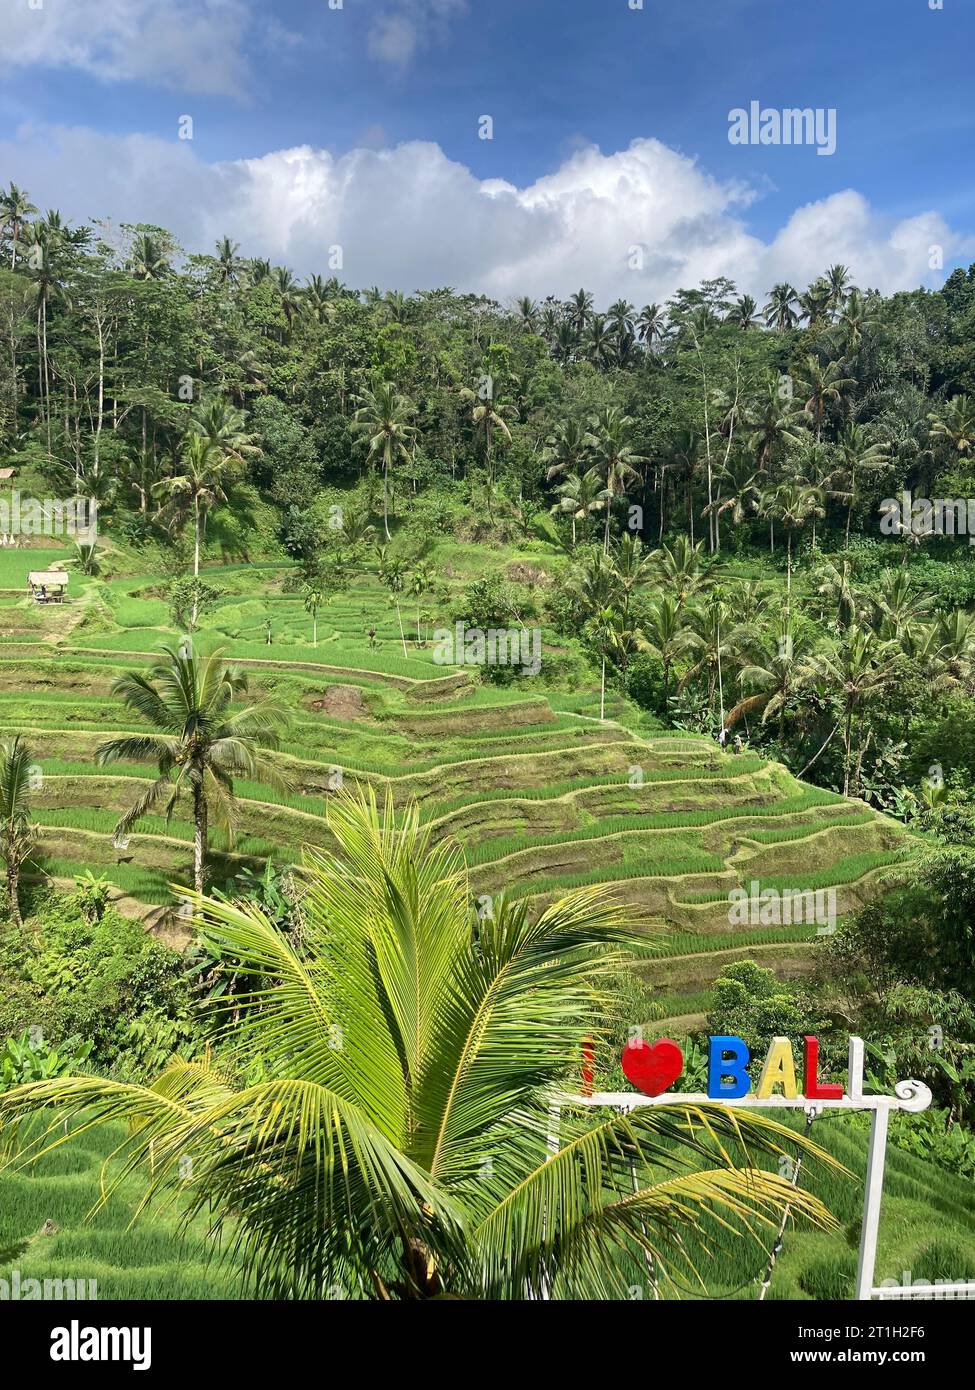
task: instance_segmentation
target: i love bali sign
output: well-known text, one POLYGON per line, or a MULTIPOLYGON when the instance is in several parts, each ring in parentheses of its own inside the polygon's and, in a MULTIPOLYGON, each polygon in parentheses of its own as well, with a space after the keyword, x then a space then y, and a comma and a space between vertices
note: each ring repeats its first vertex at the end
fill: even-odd
MULTIPOLYGON (((772 1039, 753 1093, 754 1101, 769 1100, 776 1096, 791 1102, 803 1097, 810 1102, 837 1101, 844 1097, 843 1085, 823 1083, 819 1077, 819 1040, 808 1034, 803 1040, 801 1092, 793 1046, 787 1037, 776 1037, 772 1039)), ((672 1039, 662 1038, 651 1044, 639 1039, 631 1040, 624 1049, 621 1060, 624 1075, 644 1096, 655 1097, 662 1096, 683 1072, 683 1056, 680 1046, 672 1039)), ((721 1101, 741 1101, 753 1091, 748 1069, 752 1061, 750 1050, 742 1039, 733 1035, 711 1035, 708 1040, 707 1099, 721 1101)), ((851 1038, 850 1067, 852 1089, 862 1095, 862 1041, 851 1038)))
POLYGON ((889 1117, 892 1110, 923 1112, 932 1102, 931 1089, 915 1079, 896 1082, 893 1094, 864 1094, 864 1042, 856 1036, 849 1039, 846 1085, 821 1081, 819 1040, 813 1035, 804 1036, 799 1060, 788 1037, 773 1037, 754 1085, 749 1070, 753 1060, 745 1042, 737 1036, 716 1034, 708 1037, 707 1095, 670 1090, 684 1071, 684 1058, 679 1044, 668 1037, 649 1043, 640 1039, 631 1040, 622 1051, 622 1069, 635 1091, 616 1093, 593 1093, 595 1050, 591 1040, 583 1045, 582 1094, 552 1097, 548 1146, 553 1154, 560 1148, 560 1116, 563 1106, 606 1107, 625 1113, 647 1106, 713 1103, 739 1107, 804 1109, 809 1123, 828 1109, 872 1111, 855 1298, 866 1301, 880 1293, 873 1285, 889 1117))

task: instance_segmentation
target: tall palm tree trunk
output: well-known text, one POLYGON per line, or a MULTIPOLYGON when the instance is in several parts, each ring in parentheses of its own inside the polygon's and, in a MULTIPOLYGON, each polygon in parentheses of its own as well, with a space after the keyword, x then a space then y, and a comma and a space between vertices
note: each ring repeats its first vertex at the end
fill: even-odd
POLYGON ((391 540, 391 536, 389 528, 388 509, 388 480, 389 460, 384 458, 383 475, 383 509, 384 531, 387 542, 391 540))
POLYGON ((208 847, 208 810, 204 791, 201 783, 194 783, 193 790, 194 824, 195 828, 194 839, 194 885, 197 893, 201 894, 205 891, 206 869, 206 862, 208 847))
POLYGON ((198 618, 199 583, 201 541, 201 521, 198 494, 194 499, 194 590, 192 612, 192 626, 195 631, 198 618))
POLYGON ((600 721, 605 721, 605 699, 606 677, 606 657, 604 653, 602 660, 601 687, 600 721))
POLYGON ((19 865, 14 862, 9 862, 7 866, 7 888, 11 923, 18 928, 23 926, 23 920, 20 909, 19 900, 19 876, 20 872, 19 865))
POLYGON ((849 796, 850 786, 851 758, 853 703, 852 699, 848 701, 844 729, 844 796, 849 796))

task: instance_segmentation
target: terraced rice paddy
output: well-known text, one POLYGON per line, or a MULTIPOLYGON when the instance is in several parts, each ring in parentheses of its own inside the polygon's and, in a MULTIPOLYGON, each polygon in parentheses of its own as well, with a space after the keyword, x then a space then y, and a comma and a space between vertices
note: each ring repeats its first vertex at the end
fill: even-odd
MULTIPOLYGON (((226 595, 206 619, 199 641, 219 641, 246 670, 253 692, 268 692, 292 712, 280 757, 292 783, 288 793, 257 783, 239 783, 240 821, 236 840, 213 834, 213 870, 217 884, 269 857, 290 863, 304 844, 329 845, 326 808, 340 774, 345 786, 370 785, 402 802, 414 797, 434 834, 454 837, 465 848, 476 898, 526 897, 538 908, 574 885, 600 884, 622 897, 657 949, 645 969, 675 1018, 703 1013, 709 983, 727 961, 749 955, 788 975, 802 972, 818 929, 807 922, 747 929, 729 924, 728 895, 735 888, 835 889, 840 916, 874 893, 884 873, 909 859, 913 845, 901 827, 863 806, 797 781, 783 768, 752 754, 725 755, 707 738, 666 729, 611 692, 604 724, 598 720, 598 688, 567 692, 519 679, 504 688, 483 682, 468 668, 446 668, 435 663, 428 616, 421 615, 421 643, 416 642, 416 611, 404 600, 405 657, 398 616, 378 583, 367 576, 321 611, 316 648, 307 612, 284 588, 287 566, 224 566, 209 576, 226 595)), ((185 808, 169 822, 151 816, 137 824, 124 848, 113 843, 113 827, 153 771, 144 765, 96 767, 94 751, 105 737, 139 730, 136 719, 110 692, 119 673, 147 666, 161 642, 175 639, 156 581, 146 575, 104 581, 78 576, 65 609, 33 612, 12 592, 0 618, 0 733, 24 732, 37 754, 44 780, 33 799, 41 836, 34 874, 65 880, 87 868, 106 873, 135 910, 162 925, 176 904, 171 887, 189 882, 192 829, 185 808)), ((11 582, 11 556, 0 556, 11 582)))
MULTIPOLYGON (((182 1236, 177 1207, 154 1208, 133 1222, 142 1189, 138 1178, 124 1181, 104 1209, 90 1213, 103 1163, 123 1133, 109 1129, 78 1136, 27 1170, 0 1173, 0 1276, 9 1278, 11 1267, 19 1270, 21 1279, 95 1280, 98 1299, 231 1299, 242 1295, 233 1267, 220 1260, 220 1246, 199 1220, 182 1236)), ((906 1269, 916 1281, 975 1278, 975 1196, 971 1184, 892 1147, 889 1151, 876 1278, 901 1280, 906 1269)), ((840 1225, 836 1231, 787 1230, 768 1295, 772 1299, 850 1299, 853 1293, 867 1142, 866 1125, 848 1116, 834 1115, 816 1122, 812 1137, 838 1159, 854 1177, 805 1169, 804 1180, 824 1201, 840 1225)), ((758 1245, 722 1238, 699 1268, 711 1298, 756 1299, 768 1257, 758 1245)), ((689 1284, 681 1290, 684 1297, 701 1297, 701 1290, 689 1284)))

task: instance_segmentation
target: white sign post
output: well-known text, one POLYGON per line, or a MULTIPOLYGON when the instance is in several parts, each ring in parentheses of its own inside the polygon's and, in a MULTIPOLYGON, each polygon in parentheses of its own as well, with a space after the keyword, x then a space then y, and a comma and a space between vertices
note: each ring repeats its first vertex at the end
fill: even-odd
POLYGON ((635 1092, 563 1096, 553 1102, 548 1146, 551 1153, 559 1150, 559 1115, 563 1107, 607 1107, 626 1113, 648 1106, 675 1105, 720 1105, 733 1109, 800 1109, 812 1120, 826 1111, 871 1111, 872 1119, 867 1164, 860 1248, 855 1290, 855 1299, 866 1301, 886 1291, 873 1288, 890 1111, 920 1112, 930 1107, 932 1096, 930 1089, 918 1080, 897 1081, 893 1095, 864 1095, 862 1090, 864 1058, 863 1039, 850 1038, 848 1088, 842 1097, 834 1099, 810 1099, 801 1095, 794 1098, 777 1095, 761 1098, 748 1096, 738 1099, 713 1098, 703 1094, 668 1092, 655 1097, 635 1092))

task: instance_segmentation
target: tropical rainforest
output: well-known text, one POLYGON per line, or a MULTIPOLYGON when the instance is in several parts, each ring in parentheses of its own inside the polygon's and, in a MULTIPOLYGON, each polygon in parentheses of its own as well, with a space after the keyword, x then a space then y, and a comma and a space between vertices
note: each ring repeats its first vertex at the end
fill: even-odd
POLYGON ((350 287, 332 270, 301 282, 225 237, 210 255, 189 254, 160 226, 71 225, 12 184, 0 198, 0 532, 0 1264, 38 1273, 83 1265, 116 1297, 623 1297, 850 1297, 866 1136, 857 1116, 821 1120, 811 1129, 705 1106, 566 1112, 560 1152, 548 1156, 548 1096, 594 1070, 597 1088, 621 1090, 620 1047, 637 1032, 683 1039, 687 1094, 701 1091, 704 1033, 736 1033, 761 1057, 771 1037, 820 1036, 826 1074, 842 1071, 850 1033, 865 1037, 871 1088, 913 1076, 935 1095, 924 1115, 897 1116, 878 1277, 975 1278, 975 568, 966 518, 975 490, 975 265, 928 289, 883 296, 834 264, 809 286, 774 284, 759 300, 724 278, 679 290, 665 304, 595 303, 588 291, 501 304, 471 292, 350 287), (830 892, 830 921, 731 920, 730 893, 830 892), (541 635, 537 669, 443 650, 461 632, 541 635), (89 498, 97 523, 68 535, 51 503, 89 498), (17 528, 26 498, 48 503, 49 525, 17 528), (88 1221, 105 1157, 115 1175, 88 1221), (67 576, 64 602, 49 601, 51 574, 67 576))

